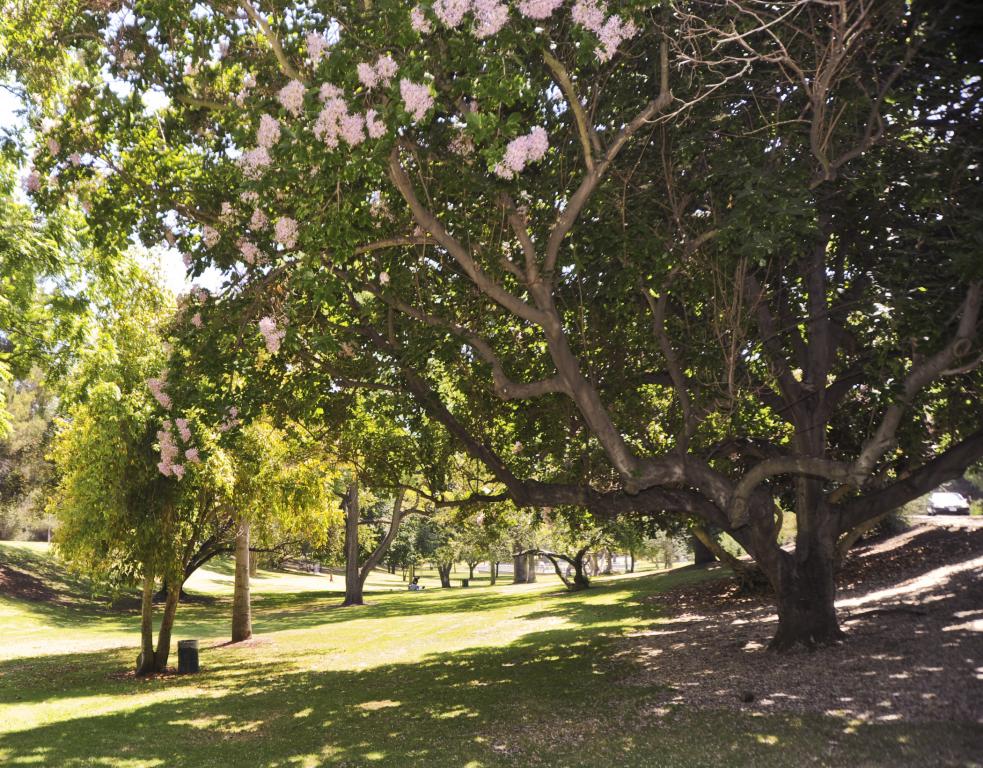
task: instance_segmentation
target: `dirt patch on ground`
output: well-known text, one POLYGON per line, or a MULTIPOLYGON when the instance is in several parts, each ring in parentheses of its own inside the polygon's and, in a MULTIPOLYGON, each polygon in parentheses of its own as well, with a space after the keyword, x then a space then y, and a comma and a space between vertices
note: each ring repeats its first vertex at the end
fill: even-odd
POLYGON ((837 715, 854 722, 905 722, 955 720, 983 723, 983 530, 953 530, 932 526, 920 526, 895 538, 858 549, 841 571, 838 607, 841 623, 848 636, 844 646, 779 655, 764 650, 776 627, 777 617, 768 597, 741 597, 729 578, 685 587, 651 598, 665 608, 671 620, 629 638, 622 652, 637 661, 643 671, 641 677, 625 683, 668 687, 665 705, 684 704, 758 712, 812 712, 837 715))

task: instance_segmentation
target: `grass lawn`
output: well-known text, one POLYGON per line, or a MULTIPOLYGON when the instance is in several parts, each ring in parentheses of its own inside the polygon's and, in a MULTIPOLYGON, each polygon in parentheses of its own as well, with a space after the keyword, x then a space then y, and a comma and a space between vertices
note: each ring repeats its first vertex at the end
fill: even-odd
POLYGON ((890 766, 970 765, 945 756, 970 753, 980 730, 973 723, 859 725, 824 716, 767 716, 666 707, 666 690, 637 683, 620 637, 660 623, 659 611, 644 597, 687 579, 706 578, 697 570, 602 577, 590 591, 567 595, 552 576, 532 585, 487 585, 487 576, 470 589, 440 590, 436 579, 425 575, 426 592, 408 593, 399 578, 380 573, 369 581, 366 607, 337 609, 343 584, 338 576, 261 572, 253 583, 255 641, 228 647, 232 570, 225 561, 195 575, 187 588, 208 599, 180 606, 174 639, 201 638, 201 675, 138 680, 129 675, 138 649, 138 619, 134 609, 111 610, 86 597, 84 586, 65 577, 43 546, 0 543, 0 563, 38 575, 51 591, 34 600, 10 598, 0 589, 0 766, 456 766, 790 766, 797 765, 890 766))

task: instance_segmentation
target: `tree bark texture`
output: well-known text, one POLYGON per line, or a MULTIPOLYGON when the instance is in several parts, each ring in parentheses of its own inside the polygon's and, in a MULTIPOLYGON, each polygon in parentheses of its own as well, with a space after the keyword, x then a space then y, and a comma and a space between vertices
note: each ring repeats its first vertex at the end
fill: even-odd
POLYGON ((232 642, 239 642, 249 639, 252 635, 251 616, 250 575, 252 556, 249 550, 250 542, 250 530, 248 521, 242 521, 237 534, 235 544, 235 576, 232 612, 232 642))

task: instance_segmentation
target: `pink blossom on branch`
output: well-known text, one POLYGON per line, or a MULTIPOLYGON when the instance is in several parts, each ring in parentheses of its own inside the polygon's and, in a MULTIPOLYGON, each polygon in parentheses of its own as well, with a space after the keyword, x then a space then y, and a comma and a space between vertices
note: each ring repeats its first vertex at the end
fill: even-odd
POLYGON ((276 119, 267 114, 263 114, 260 119, 260 123, 257 132, 257 145, 268 149, 272 147, 279 141, 281 134, 280 124, 276 119))
POLYGON ((272 317, 266 316, 259 321, 259 329, 264 339, 267 350, 270 354, 276 354, 280 347, 286 332, 285 329, 278 329, 276 322, 272 317))
POLYGON ((364 141, 365 137, 365 120, 363 116, 358 114, 347 114, 341 117, 339 125, 339 132, 342 138, 352 147, 356 146, 364 141))
POLYGON ((293 116, 298 117, 303 109, 305 90, 305 86, 299 81, 293 80, 278 92, 277 97, 282 106, 293 116))
POLYGON ((262 176, 266 168, 271 164, 272 160, 266 147, 259 146, 247 151, 242 155, 241 162, 245 176, 250 179, 256 180, 262 176))
POLYGON ((420 122, 426 114, 434 105, 434 99, 426 85, 415 83, 404 77, 400 82, 400 90, 406 111, 411 114, 414 122, 420 122))
POLYGON ((203 240, 207 248, 212 248, 219 242, 221 235, 215 228, 205 225, 203 228, 203 240))
POLYGON ((600 61, 605 62, 612 58, 623 41, 634 37, 638 31, 636 25, 630 21, 623 21, 619 15, 615 14, 607 19, 598 33, 600 44, 594 51, 600 61))
POLYGON ((190 448, 185 451, 185 458, 187 462, 194 464, 200 463, 200 454, 198 448, 190 448))
POLYGON ((503 160, 495 166, 494 172, 502 178, 510 179, 522 171, 529 163, 541 160, 548 149, 548 136, 544 128, 536 126, 528 134, 517 137, 508 143, 503 160))
POLYGON ((268 225, 268 219, 264 212, 261 209, 255 208, 250 219, 250 227, 254 230, 264 230, 268 225))
POLYGON ((356 68, 358 79, 366 88, 371 89, 375 88, 378 83, 378 76, 374 67, 368 63, 364 62, 358 64, 356 68))
POLYGON ((432 30, 432 25, 425 15, 421 7, 417 6, 410 11, 411 27, 417 32, 424 35, 429 34, 432 30))
POLYGON ((182 441, 186 444, 191 440, 192 435, 188 420, 184 418, 177 418, 174 422, 177 428, 182 441))
POLYGON ((433 11, 440 21, 446 26, 450 28, 456 28, 461 24, 466 14, 470 8, 470 0, 436 0, 433 5, 433 11))
POLYGON ((158 378, 152 378, 147 380, 146 384, 152 395, 165 410, 170 410, 172 406, 172 401, 170 397, 164 390, 166 383, 165 375, 161 374, 158 378))
POLYGON ((35 193, 39 191, 41 187, 41 178, 38 171, 32 169, 30 173, 24 178, 23 186, 24 190, 29 193, 35 193))
POLYGON ((298 234, 298 225, 296 221, 289 217, 280 217, 275 224, 274 232, 276 240, 287 249, 291 249, 296 246, 298 234))
POLYGON ((497 34, 504 26, 508 19, 508 7, 499 0, 474 0, 473 11, 476 22, 475 35, 479 38, 486 38, 497 34))
POLYGON ((326 50, 329 46, 329 41, 322 35, 316 32, 310 32, 306 38, 306 46, 309 58, 314 66, 317 66, 320 61, 324 56, 326 50))
POLYGON ((378 119, 378 115, 377 111, 373 109, 369 109, 366 113, 365 118, 366 129, 369 137, 373 139, 381 138, 386 133, 386 127, 385 123, 378 119))
POLYGON ((605 18, 607 14, 607 4, 601 0, 577 0, 572 9, 572 18, 575 23, 584 27, 595 34, 599 34, 604 23, 605 18))
POLYGON ((190 321, 194 327, 199 329, 203 327, 203 320, 200 312, 193 315, 190 321))
POLYGON ((519 11, 525 17, 535 20, 543 20, 548 18, 563 4, 563 0, 521 0, 518 5, 519 11))
POLYGON ((258 247, 253 243, 241 237, 237 244, 245 262, 249 265, 255 265, 260 259, 261 253, 258 247))
POLYGON ((398 70, 398 66, 395 60, 391 56, 385 55, 378 58, 375 65, 375 71, 381 83, 387 87, 391 84, 392 79, 396 74, 398 70))

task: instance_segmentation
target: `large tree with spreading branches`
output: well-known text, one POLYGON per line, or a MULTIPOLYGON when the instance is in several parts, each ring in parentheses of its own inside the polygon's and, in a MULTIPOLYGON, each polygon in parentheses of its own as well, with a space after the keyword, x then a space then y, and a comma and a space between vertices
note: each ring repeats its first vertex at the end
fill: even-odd
POLYGON ((855 527, 960 473, 983 454, 978 412, 981 286, 978 122, 981 92, 972 3, 691 0, 609 3, 598 0, 442 0, 412 8, 401 2, 204 2, 58 3, 16 25, 14 67, 42 93, 38 110, 60 121, 45 134, 59 151, 39 151, 27 183, 40 207, 79 195, 97 234, 171 242, 186 254, 191 273, 218 266, 229 278, 222 294, 195 296, 186 323, 221 353, 202 360, 226 368, 230 400, 255 381, 308 383, 311 393, 363 388, 408 397, 487 469, 494 484, 471 499, 589 510, 598 517, 628 514, 685 516, 731 534, 755 560, 778 595, 777 648, 834 641, 841 636, 834 608, 835 544, 855 527), (796 517, 795 551, 778 546, 779 519, 796 517), (52 38, 65 61, 52 65, 52 38))

